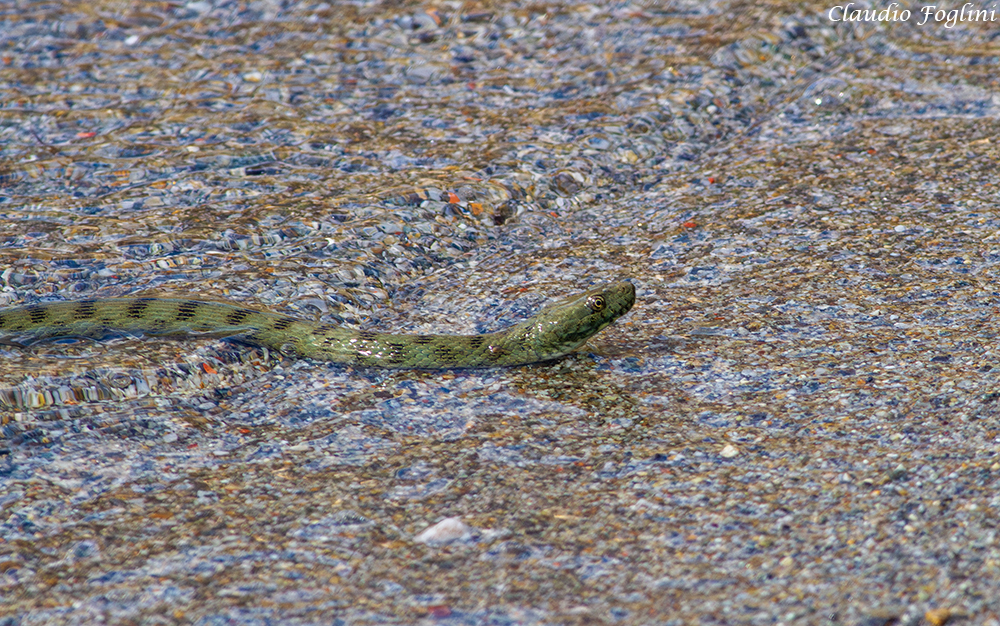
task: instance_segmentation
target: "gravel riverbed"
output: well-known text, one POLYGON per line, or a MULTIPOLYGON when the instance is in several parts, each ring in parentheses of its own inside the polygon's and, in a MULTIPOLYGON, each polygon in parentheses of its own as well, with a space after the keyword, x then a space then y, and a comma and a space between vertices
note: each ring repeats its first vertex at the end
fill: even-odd
POLYGON ((604 282, 631 279, 639 291, 636 307, 577 354, 552 363, 482 371, 379 371, 298 360, 216 339, 123 338, 0 347, 0 624, 739 624, 1000 624, 1000 394, 997 390, 1000 238, 1000 91, 995 22, 928 18, 914 4, 910 20, 853 22, 830 8, 789 2, 272 2, 79 3, 15 1, 0 5, 0 306, 135 294, 223 299, 361 329, 468 334, 497 330, 555 299, 604 282))

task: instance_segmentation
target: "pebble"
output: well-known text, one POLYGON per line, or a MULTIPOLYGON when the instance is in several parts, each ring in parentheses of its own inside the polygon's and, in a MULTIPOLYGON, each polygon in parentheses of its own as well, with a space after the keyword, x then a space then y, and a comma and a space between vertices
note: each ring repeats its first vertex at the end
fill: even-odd
POLYGON ((952 616, 952 612, 947 608, 934 608, 928 610, 925 614, 925 619, 933 626, 943 626, 949 621, 952 616))
POLYGON ((429 527, 414 537, 415 541, 431 545, 445 544, 460 541, 467 541, 471 536, 471 528, 456 518, 446 518, 429 527))

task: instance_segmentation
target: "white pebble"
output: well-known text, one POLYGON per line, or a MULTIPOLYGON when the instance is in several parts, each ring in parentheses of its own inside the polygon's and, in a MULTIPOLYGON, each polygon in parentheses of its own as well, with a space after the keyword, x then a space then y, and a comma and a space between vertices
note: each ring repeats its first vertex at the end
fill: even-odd
POLYGON ((435 524, 429 527, 415 537, 415 541, 428 544, 440 544, 449 543, 455 541, 463 541, 468 540, 471 536, 471 529, 459 519, 455 518, 446 518, 435 524))
POLYGON ((731 458, 736 456, 739 454, 739 450, 731 444, 727 444, 720 452, 720 455, 725 458, 731 458))

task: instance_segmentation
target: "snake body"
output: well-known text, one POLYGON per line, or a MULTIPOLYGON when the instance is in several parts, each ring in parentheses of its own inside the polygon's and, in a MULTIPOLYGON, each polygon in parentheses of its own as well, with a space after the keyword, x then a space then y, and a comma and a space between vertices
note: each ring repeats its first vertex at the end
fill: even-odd
POLYGON ((517 366, 557 358, 573 351, 628 311, 635 302, 635 288, 629 281, 588 290, 544 308, 536 316, 499 332, 476 335, 397 335, 353 330, 220 302, 179 299, 143 298, 115 298, 45 303, 0 310, 0 342, 22 346, 39 340, 63 337, 100 338, 122 333, 139 333, 151 335, 204 335, 233 338, 248 344, 275 349, 287 355, 339 363, 398 368, 463 368, 517 366))

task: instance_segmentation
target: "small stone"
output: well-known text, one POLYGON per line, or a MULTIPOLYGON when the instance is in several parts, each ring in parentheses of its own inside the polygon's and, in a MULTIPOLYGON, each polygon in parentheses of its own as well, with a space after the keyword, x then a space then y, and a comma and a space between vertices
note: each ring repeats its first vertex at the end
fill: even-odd
POLYGON ((900 611, 888 609, 877 609, 865 616, 858 622, 858 626, 889 626, 898 623, 900 616, 900 611))
POLYGON ((720 451, 720 455, 725 458, 731 458, 736 456, 739 454, 739 450, 735 446, 728 444, 720 451))
POLYGON ((925 614, 925 619, 934 626, 942 626, 947 623, 952 615, 950 609, 945 608, 929 609, 925 614))
POLYGON ((471 536, 471 529, 459 519, 455 518, 445 518, 436 524, 429 527, 415 537, 415 541, 427 544, 443 544, 458 541, 463 541, 468 540, 471 536))
POLYGON ((908 134, 912 132, 912 127, 907 124, 904 123, 900 124, 893 124, 879 128, 876 132, 889 136, 899 136, 908 134))

